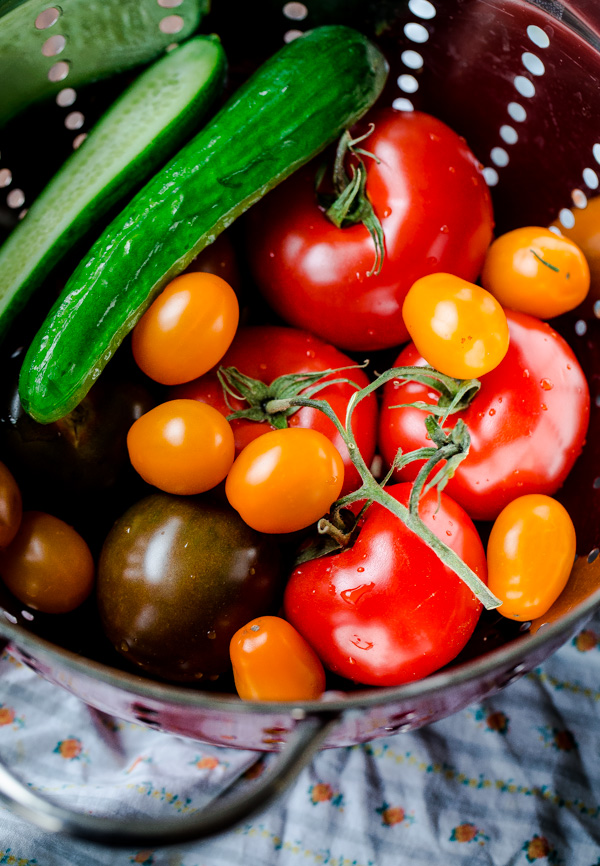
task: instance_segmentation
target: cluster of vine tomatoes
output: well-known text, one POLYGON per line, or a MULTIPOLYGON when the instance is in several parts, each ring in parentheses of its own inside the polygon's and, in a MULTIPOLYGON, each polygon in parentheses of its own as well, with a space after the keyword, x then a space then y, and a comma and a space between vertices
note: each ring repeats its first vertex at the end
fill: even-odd
MULTIPOLYGON (((146 482, 164 492, 150 504, 171 511, 177 498, 189 498, 188 521, 202 537, 211 521, 194 506, 197 497, 215 490, 254 532, 302 541, 300 558, 285 574, 280 609, 253 610, 253 619, 227 618, 229 658, 242 699, 297 700, 318 698, 326 684, 324 668, 361 685, 391 686, 421 678, 453 660, 471 637, 486 598, 493 597, 503 615, 524 623, 544 614, 566 585, 575 553, 575 533, 568 513, 555 498, 583 447, 589 418, 589 390, 571 347, 547 321, 583 303, 589 286, 589 267, 575 242, 543 227, 525 227, 495 238, 491 201, 479 164, 462 138, 431 116, 379 108, 356 131, 364 149, 346 154, 347 171, 365 171, 367 192, 385 239, 382 267, 373 267, 373 237, 362 224, 331 225, 325 212, 338 190, 326 183, 315 193, 315 163, 297 172, 250 211, 244 225, 245 259, 257 288, 284 323, 241 325, 237 286, 239 271, 230 251, 221 276, 194 268, 172 281, 133 330, 132 351, 141 370, 165 387, 165 399, 133 423, 126 439, 132 465, 146 482), (378 394, 372 385, 376 374, 361 363, 364 353, 399 352, 378 394), (333 538, 333 546, 315 552, 306 539, 316 527, 333 538), (457 452, 433 467, 435 451, 461 439, 457 452), (386 480, 380 487, 369 472, 379 457, 386 480), (457 573, 456 560, 473 579, 472 585, 457 573), (480 526, 489 537, 486 551, 480 526)), ((161 546, 194 537, 176 528, 170 542, 145 506, 121 520, 121 546, 137 521, 146 543, 161 546)), ((120 558, 108 544, 101 566, 117 568, 120 558)), ((189 667, 178 661, 177 678, 185 678, 189 667)), ((141 665, 168 678, 168 673, 141 660, 141 665)), ((250 569, 244 576, 245 594, 251 594, 250 569)), ((255 537, 244 540, 244 550, 257 547, 255 537)), ((271 577, 264 599, 273 600, 271 577)))

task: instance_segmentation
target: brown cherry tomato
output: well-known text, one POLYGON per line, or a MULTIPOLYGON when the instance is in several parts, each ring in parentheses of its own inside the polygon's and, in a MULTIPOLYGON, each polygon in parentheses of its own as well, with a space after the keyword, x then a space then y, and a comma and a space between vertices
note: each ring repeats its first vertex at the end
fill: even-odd
POLYGON ((20 526, 22 515, 22 502, 21 493, 16 481, 9 469, 4 464, 0 462, 0 548, 6 547, 14 538, 20 526))
POLYGON ((72 611, 85 601, 93 588, 94 580, 94 561, 88 545, 76 530, 58 518, 43 512, 29 511, 23 513, 19 530, 10 546, 0 552, 0 575, 10 592, 28 607, 47 613, 58 614, 72 611))
POLYGON ((288 621, 276 616, 261 616, 248 623, 234 634, 229 647, 236 688, 242 700, 297 701, 317 699, 325 689, 325 672, 322 664, 312 647, 288 621))

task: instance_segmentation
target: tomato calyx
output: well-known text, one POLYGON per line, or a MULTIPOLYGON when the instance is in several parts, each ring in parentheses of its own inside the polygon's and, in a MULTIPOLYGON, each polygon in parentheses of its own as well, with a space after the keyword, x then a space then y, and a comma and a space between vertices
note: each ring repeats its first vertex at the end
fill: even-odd
POLYGON ((333 170, 333 183, 334 193, 320 193, 318 190, 324 174, 323 168, 318 174, 316 183, 317 197, 326 217, 338 228, 342 229, 359 223, 363 224, 371 236, 375 249, 374 263, 367 276, 379 274, 383 265, 385 250, 385 241, 382 225, 368 196, 366 186, 367 174, 362 155, 379 161, 375 155, 356 146, 370 135, 375 127, 372 123, 364 135, 352 139, 348 130, 344 131, 338 143, 333 170), (345 167, 348 155, 354 158, 349 176, 345 167))
MULTIPOLYGON (((486 609, 493 610, 502 603, 455 552, 437 537, 422 520, 418 512, 419 498, 435 485, 441 491, 462 459, 467 456, 470 440, 468 430, 461 418, 449 432, 442 430, 442 425, 432 413, 425 420, 432 446, 404 454, 399 453, 395 459, 403 464, 417 459, 426 461, 414 482, 408 508, 388 493, 382 485, 377 482, 356 446, 352 430, 352 414, 358 402, 382 385, 395 378, 411 378, 405 375, 405 368, 392 368, 381 375, 366 387, 357 391, 350 399, 344 425, 337 417, 327 402, 300 396, 277 401, 279 411, 294 406, 306 406, 321 410, 337 428, 346 445, 352 461, 362 480, 361 486, 355 491, 337 500, 331 508, 331 517, 356 502, 365 502, 367 507, 374 502, 380 504, 401 520, 407 528, 416 533, 436 554, 440 560, 463 580, 486 609), (438 463, 442 463, 441 469, 429 480, 431 472, 438 463)), ((328 532, 327 522, 335 523, 328 515, 320 524, 320 531, 328 532)), ((439 375, 436 371, 424 370, 431 379, 439 375)), ((445 409, 438 412, 444 421, 449 411, 445 409)), ((355 539, 350 529, 348 543, 355 539)), ((340 549, 340 537, 334 539, 340 549)), ((457 393, 461 392, 463 387, 457 386, 457 393)), ((320 555, 327 555, 334 547, 320 555)))
POLYGON ((469 406, 481 387, 481 382, 477 379, 457 379, 441 373, 431 366, 424 366, 420 367, 409 366, 395 368, 384 375, 385 379, 382 384, 392 379, 400 379, 404 381, 413 381, 427 386, 438 392, 439 396, 437 404, 431 404, 420 400, 409 404, 401 404, 389 408, 416 408, 426 410, 430 414, 439 416, 443 425, 449 415, 465 410, 469 406), (394 371, 393 377, 387 374, 394 371))
POLYGON ((233 411, 227 416, 227 420, 244 419, 256 422, 266 422, 276 429, 286 429, 288 418, 301 407, 287 403, 283 409, 278 401, 287 401, 303 393, 305 397, 312 397, 325 387, 336 384, 351 384, 358 390, 357 384, 346 378, 331 379, 327 377, 352 369, 363 368, 368 362, 362 365, 353 365, 339 368, 303 373, 286 374, 276 378, 269 385, 245 375, 235 367, 219 367, 217 373, 228 407, 233 410, 228 397, 247 402, 248 408, 233 411))

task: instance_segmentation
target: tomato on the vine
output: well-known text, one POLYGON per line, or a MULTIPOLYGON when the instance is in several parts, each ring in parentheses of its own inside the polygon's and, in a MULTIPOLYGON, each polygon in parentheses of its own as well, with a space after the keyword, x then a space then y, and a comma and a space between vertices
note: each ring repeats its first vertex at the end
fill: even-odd
POLYGON ((339 496, 343 485, 344 465, 338 451, 328 438, 318 431, 304 428, 287 428, 268 432, 249 443, 236 459, 226 479, 225 491, 229 502, 247 524, 258 531, 266 533, 291 533, 309 526, 321 518, 339 496))
POLYGON ((239 319, 239 308, 236 294, 227 282, 215 274, 197 271, 183 274, 171 281, 144 314, 132 332, 132 351, 137 364, 152 379, 166 385, 173 385, 189 381, 206 372, 220 361, 234 337, 239 319))
POLYGON ((248 623, 235 633, 230 644, 230 654, 236 688, 239 696, 244 700, 283 701, 301 701, 318 699, 325 689, 325 673, 321 661, 307 642, 289 622, 277 616, 261 616, 248 623))
MULTIPOLYGON (((266 325, 239 328, 231 346, 221 361, 223 368, 234 367, 247 377, 270 386, 279 377, 350 368, 324 377, 325 386, 314 393, 314 399, 327 401, 339 419, 343 422, 349 400, 358 388, 363 388, 370 383, 365 373, 351 358, 308 332, 286 327, 266 325)), ((320 431, 329 438, 342 456, 344 463, 344 482, 342 493, 350 492, 360 485, 360 477, 349 456, 345 443, 332 422, 318 409, 301 407, 287 418, 289 428, 308 428, 320 431)), ((213 370, 203 376, 172 391, 172 397, 195 399, 213 406, 227 417, 231 412, 248 409, 248 401, 237 399, 230 394, 226 398, 216 372, 213 370)), ((377 424, 377 403, 375 395, 369 395, 357 404, 352 416, 352 427, 357 447, 368 465, 371 461, 375 451, 377 424)), ((233 419, 230 423, 234 433, 237 455, 253 439, 274 428, 265 415, 264 420, 244 418, 233 419)), ((305 394, 305 388, 300 388, 300 395, 305 394)))
POLYGON ((132 465, 145 481, 166 492, 183 495, 193 495, 212 489, 224 479, 234 460, 234 440, 230 425, 221 414, 210 406, 191 400, 170 400, 158 405, 142 416, 131 426, 127 438, 127 445, 132 465))
POLYGON ((296 172, 249 211, 246 223, 248 260, 257 285, 275 311, 290 324, 310 331, 333 344, 347 350, 373 350, 395 346, 408 339, 402 316, 402 301, 413 282, 427 274, 445 270, 472 282, 477 277, 492 236, 493 222, 491 198, 479 164, 463 139, 437 119, 421 112, 402 112, 387 107, 371 111, 356 128, 356 137, 368 131, 372 121, 374 130, 360 145, 375 158, 364 157, 367 194, 382 227, 386 245, 380 273, 372 273, 375 251, 370 233, 361 223, 339 229, 325 216, 315 191, 315 178, 319 163, 313 162, 296 172))
MULTIPOLYGON (((474 519, 493 520, 510 500, 528 493, 554 494, 564 482, 583 446, 589 421, 590 399, 587 381, 573 352, 564 339, 547 323, 525 314, 506 310, 511 339, 508 350, 501 364, 481 378, 481 387, 468 407, 449 417, 446 426, 452 426, 459 417, 465 421, 471 437, 470 451, 448 483, 446 490, 474 519)), ((403 404, 421 401, 432 406, 439 396, 429 387, 415 382, 392 380, 384 386, 379 432, 380 449, 385 462, 390 466, 399 448, 406 452, 428 445, 424 420, 426 412, 418 408, 398 408, 403 404)), ((426 363, 412 342, 399 354, 394 366, 419 366, 426 363)), ((396 472, 396 480, 412 480, 423 463, 416 461, 396 472)))
MULTIPOLYGON (((482 609, 481 604, 462 580, 442 562, 429 546, 382 505, 372 503, 363 516, 360 531, 352 546, 336 553, 303 563, 294 570, 287 584, 284 597, 284 615, 306 639, 328 669, 356 682, 368 685, 391 686, 422 678, 454 659, 471 636, 482 609)), ((460 506, 444 493, 431 490, 420 500, 419 513, 425 524, 485 582, 487 573, 485 551, 472 521, 460 506)), ((388 493, 407 506, 412 485, 406 483, 387 487, 388 493)))
POLYGON ((515 499, 504 508, 495 521, 490 534, 487 550, 489 589, 503 602, 497 611, 509 619, 528 621, 543 615, 551 606, 565 587, 573 565, 576 551, 576 535, 572 520, 563 505, 551 497, 540 494, 530 494, 515 499))
POLYGON ((476 378, 485 374, 498 365, 508 350, 509 334, 505 313, 497 300, 483 288, 450 274, 437 273, 423 277, 415 282, 406 296, 403 307, 404 320, 410 335, 417 348, 430 365, 446 375, 461 379, 476 378))
POLYGON ((521 227, 499 236, 490 246, 481 273, 482 284, 504 306, 545 319, 553 318, 573 309, 583 302, 588 293, 590 285, 590 269, 584 254, 573 240, 541 227, 521 227))

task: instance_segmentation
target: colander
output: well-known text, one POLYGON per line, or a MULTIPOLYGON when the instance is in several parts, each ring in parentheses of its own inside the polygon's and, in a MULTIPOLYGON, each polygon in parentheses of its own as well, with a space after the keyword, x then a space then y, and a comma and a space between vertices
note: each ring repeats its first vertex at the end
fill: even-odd
MULTIPOLYGON (((381 47, 391 67, 382 101, 403 110, 420 109, 436 115, 464 137, 481 162, 493 196, 498 233, 522 225, 573 225, 574 215, 597 193, 600 179, 600 9, 596 0, 343 0, 288 2, 263 0, 262 4, 214 0, 214 7, 199 29, 220 34, 230 62, 232 86, 284 42, 322 23, 347 23, 363 31, 381 47)), ((184 821, 140 822, 125 826, 111 819, 72 813, 41 798, 7 769, 0 767, 0 795, 14 811, 46 829, 110 844, 167 844, 216 834, 267 804, 287 786, 318 749, 352 745, 418 728, 450 715, 512 683, 538 665, 579 630, 600 604, 600 457, 598 450, 600 391, 600 323, 594 316, 565 321, 563 329, 586 369, 593 399, 588 443, 561 495, 575 520, 580 547, 568 590, 558 606, 527 629, 486 613, 468 647, 451 666, 423 680, 398 687, 326 693, 321 700, 297 705, 241 702, 235 696, 156 682, 107 663, 82 643, 69 646, 38 629, 27 612, 0 609, 0 633, 12 654, 39 674, 101 711, 160 730, 224 747, 281 752, 272 772, 247 795, 235 795, 184 821)), ((68 3, 55 6, 41 1, 29 25, 38 35, 39 54, 22 59, 53 81, 53 99, 32 107, 0 132, 0 228, 6 232, 17 221, 68 151, 78 146, 91 123, 123 83, 123 77, 79 89, 68 41, 68 3)), ((138 5, 171 41, 192 31, 198 5, 190 0, 138 0, 138 5)), ((90 4, 90 27, 102 41, 104 30, 93 19, 99 7, 90 4)), ((115 30, 126 36, 137 21, 125 15, 115 30)))

